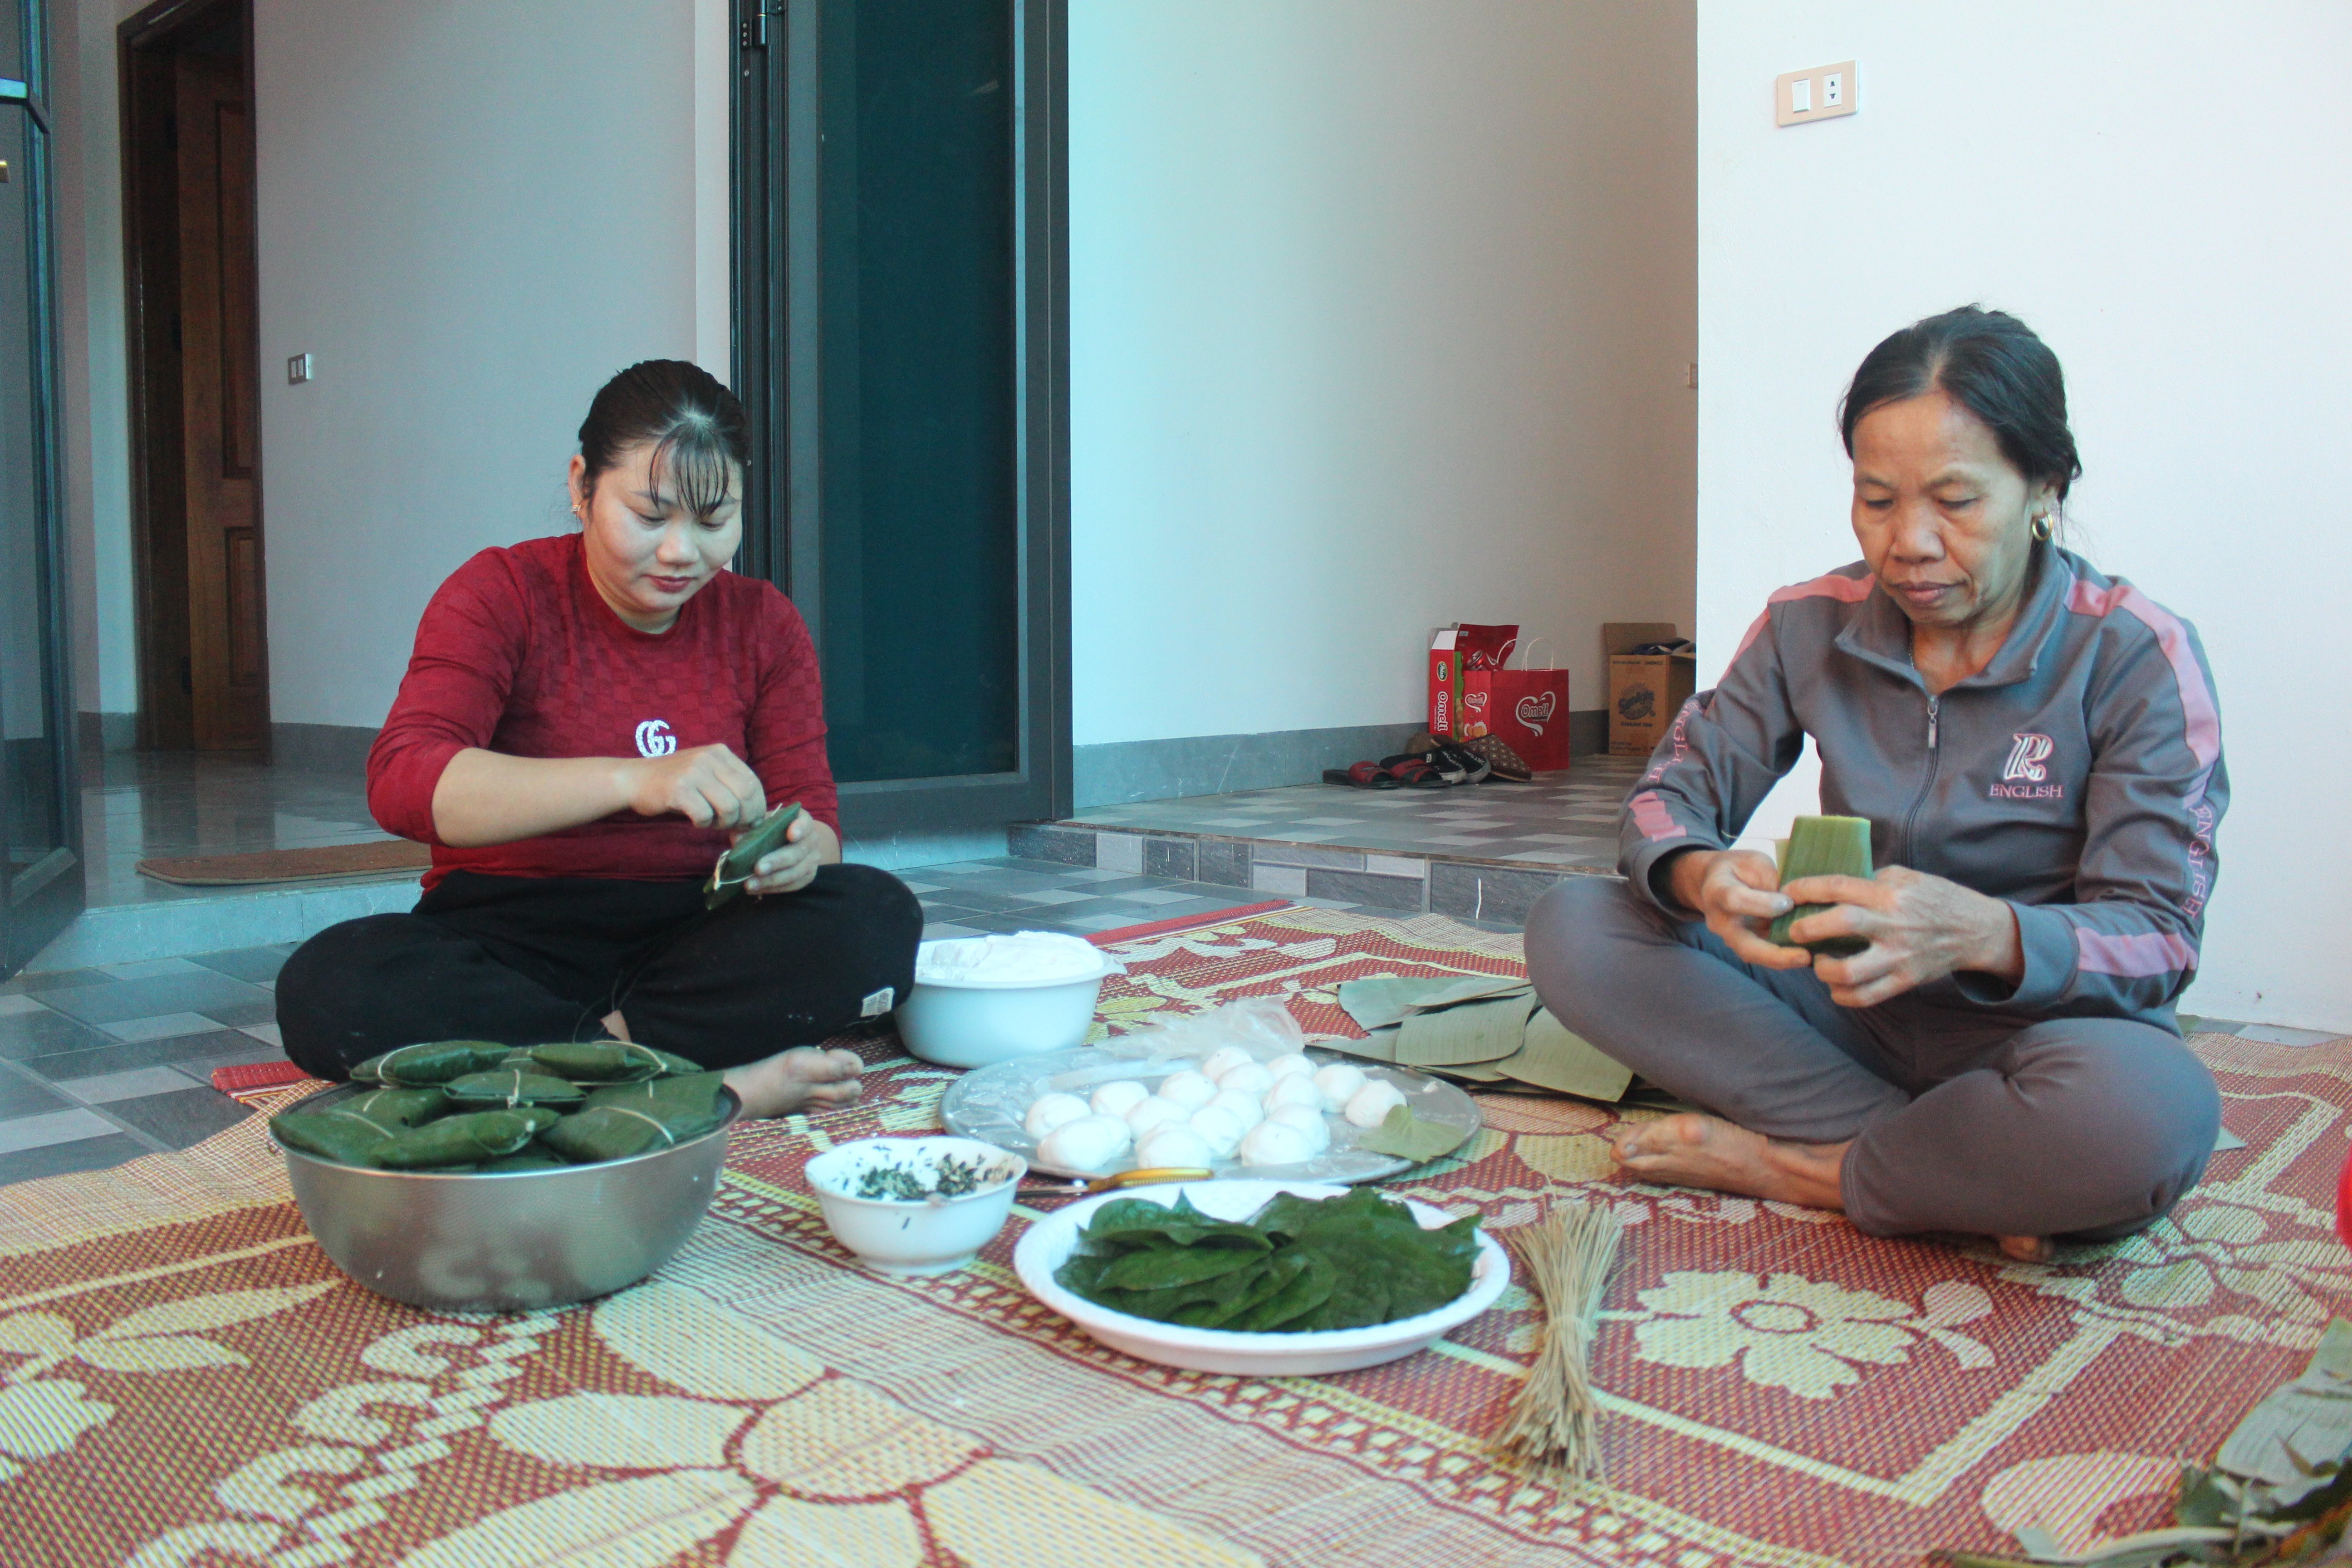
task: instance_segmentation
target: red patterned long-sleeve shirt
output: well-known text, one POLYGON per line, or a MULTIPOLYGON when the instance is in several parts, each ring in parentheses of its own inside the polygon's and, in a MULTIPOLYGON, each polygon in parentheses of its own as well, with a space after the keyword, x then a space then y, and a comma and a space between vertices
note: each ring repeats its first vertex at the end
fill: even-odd
POLYGON ((481 551, 445 581, 422 616, 409 668, 368 762, 369 805, 385 830, 434 847, 428 889, 453 868, 505 876, 569 876, 653 880, 702 878, 729 843, 725 831, 697 828, 680 816, 645 817, 628 811, 555 833, 495 846, 459 848, 441 842, 433 826, 432 800, 443 769, 459 751, 474 747, 521 757, 649 756, 723 742, 761 777, 771 805, 791 799, 837 830, 837 796, 826 758, 818 663, 803 621, 773 584, 722 571, 688 602, 666 633, 641 633, 618 618, 598 595, 587 574, 581 536, 573 533, 481 551))

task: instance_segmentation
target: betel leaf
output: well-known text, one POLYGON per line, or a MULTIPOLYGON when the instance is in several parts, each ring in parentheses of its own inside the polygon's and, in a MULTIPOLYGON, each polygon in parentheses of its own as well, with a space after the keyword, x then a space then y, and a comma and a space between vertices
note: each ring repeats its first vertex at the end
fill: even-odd
POLYGON ((1261 1332, 1292 1331, 1304 1327, 1307 1318, 1319 1310, 1331 1295, 1337 1279, 1332 1265, 1320 1253, 1297 1252, 1301 1264, 1294 1279, 1276 1294, 1234 1315, 1221 1325, 1234 1331, 1261 1332))
POLYGON ((1181 1191, 1174 1205, 1163 1205, 1141 1199, 1119 1199, 1099 1209, 1083 1234, 1087 1246, 1121 1251, 1165 1246, 1188 1247, 1201 1244, 1266 1251, 1270 1244, 1263 1235, 1247 1224, 1217 1220, 1202 1214, 1181 1191))
POLYGON ((1421 1119, 1407 1106, 1402 1104, 1392 1107, 1380 1125, 1359 1135, 1356 1146, 1420 1163, 1441 1157, 1461 1145, 1469 1136, 1468 1131, 1421 1119))
POLYGON ((1192 1284, 1259 1264, 1265 1251, 1239 1246, 1202 1245, 1144 1247, 1124 1253, 1098 1279, 1099 1288, 1140 1291, 1192 1284))

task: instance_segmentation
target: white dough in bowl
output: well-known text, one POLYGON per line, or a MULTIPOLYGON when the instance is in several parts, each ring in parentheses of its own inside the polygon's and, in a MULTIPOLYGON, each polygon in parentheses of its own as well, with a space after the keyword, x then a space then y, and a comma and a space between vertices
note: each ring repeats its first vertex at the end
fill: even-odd
POLYGON ((1228 1158, 1234 1154, 1246 1129, 1241 1120, 1224 1108, 1213 1104, 1195 1111, 1189 1121, 1189 1127, 1202 1138, 1214 1158, 1228 1158))
POLYGON ((1097 1115, 1123 1118, 1150 1095, 1145 1084, 1130 1079, 1120 1079, 1103 1084, 1095 1090, 1091 1099, 1091 1109, 1097 1115))
POLYGON ((1315 1072, 1314 1081, 1322 1094, 1327 1108, 1336 1110, 1344 1107, 1367 1081, 1366 1075, 1359 1068, 1347 1063, 1333 1062, 1315 1072))
POLYGON ((1314 1157, 1315 1152, 1307 1137, 1297 1129, 1277 1121, 1265 1121, 1246 1134, 1239 1146, 1239 1154, 1244 1164, 1250 1166, 1275 1166, 1299 1163, 1314 1157))
POLYGON ((1224 1046, 1212 1053, 1202 1065, 1201 1072, 1211 1080, 1221 1082, 1224 1074, 1237 1067, 1251 1063, 1254 1059, 1247 1051, 1236 1046, 1224 1046))
POLYGON ((1090 1114, 1062 1125, 1041 1142, 1037 1152, 1041 1163, 1067 1170, 1102 1172, 1127 1153, 1131 1144, 1131 1132, 1125 1121, 1110 1115, 1090 1114))
POLYGON ((1191 1114, 1187 1108, 1163 1097, 1154 1094, 1141 1100, 1126 1114, 1126 1121, 1134 1137, 1139 1142, 1159 1128, 1171 1124, 1184 1124, 1191 1114))
POLYGON ((950 984, 975 982, 1012 984, 1046 984, 1088 979, 1104 973, 1102 951, 1082 939, 1060 933, 1026 931, 924 942, 919 947, 916 973, 917 984, 950 984))
POLYGON ((1189 1126, 1179 1123, 1161 1126, 1143 1140, 1136 1153, 1139 1168, 1207 1168, 1215 1152, 1207 1141, 1189 1126))
POLYGON ((1263 1095, 1274 1084, 1273 1075, 1263 1066, 1253 1061, 1234 1067, 1217 1080, 1221 1090, 1263 1095))
POLYGON ((1201 1072, 1185 1069, 1172 1074, 1160 1083, 1156 1092, 1161 1097, 1174 1101, 1189 1110, 1197 1110, 1210 1102, 1217 1091, 1215 1083, 1201 1072))
POLYGON ((1269 1073, 1277 1080, 1286 1076, 1294 1075, 1311 1075, 1315 1069, 1313 1062, 1302 1053, 1293 1052, 1276 1058, 1265 1064, 1269 1073))
POLYGON ((1329 1127, 1320 1110, 1302 1105, 1290 1105, 1270 1111, 1265 1125, 1279 1125, 1292 1128, 1305 1136, 1312 1146, 1312 1153, 1318 1155, 1328 1150, 1330 1141, 1329 1127))
POLYGON ((1305 1074, 1289 1074, 1278 1078, 1264 1096, 1263 1104, 1268 1118, 1286 1107, 1304 1107, 1319 1116, 1324 1109, 1324 1097, 1311 1076, 1305 1074))
POLYGON ((1088 1102, 1073 1094, 1055 1092, 1042 1096, 1030 1106, 1024 1121, 1024 1129, 1032 1138, 1042 1139, 1062 1126, 1089 1113, 1088 1102))
POLYGON ((1368 1129, 1380 1126, 1391 1110, 1404 1103, 1404 1096, 1394 1085, 1385 1080, 1372 1080, 1367 1082, 1349 1098, 1345 1108, 1346 1119, 1357 1127, 1368 1129))
POLYGON ((1222 1110, 1235 1120, 1244 1131, 1265 1120, 1259 1094, 1235 1089, 1222 1089, 1210 1103, 1210 1108, 1222 1110))

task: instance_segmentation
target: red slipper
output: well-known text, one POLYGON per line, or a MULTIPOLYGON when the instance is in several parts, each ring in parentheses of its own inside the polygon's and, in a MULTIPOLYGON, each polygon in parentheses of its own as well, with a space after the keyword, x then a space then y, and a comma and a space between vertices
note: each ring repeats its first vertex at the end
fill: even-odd
POLYGON ((1401 781, 1389 775, 1380 763, 1367 761, 1358 763, 1344 770, 1329 769, 1324 771, 1323 777, 1325 783, 1370 789, 1392 789, 1400 787, 1401 781))

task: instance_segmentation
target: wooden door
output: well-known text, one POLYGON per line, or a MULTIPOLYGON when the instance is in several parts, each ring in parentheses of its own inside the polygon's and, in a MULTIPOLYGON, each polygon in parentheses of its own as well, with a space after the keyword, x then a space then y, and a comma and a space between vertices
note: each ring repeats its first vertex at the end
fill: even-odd
POLYGON ((205 54, 176 56, 182 417, 186 527, 189 662, 194 744, 198 750, 249 750, 266 745, 268 736, 258 447, 258 352, 255 269, 256 233, 252 128, 241 62, 205 54))

